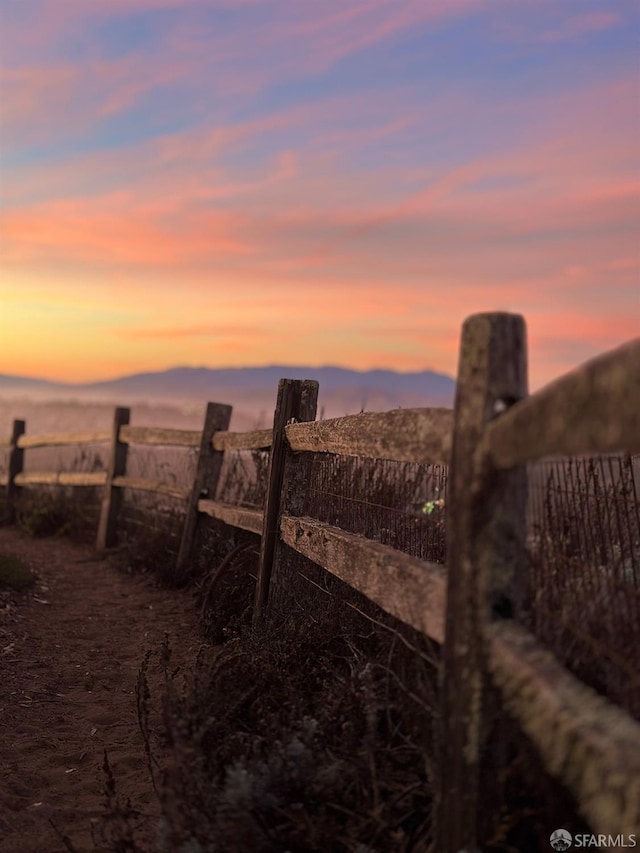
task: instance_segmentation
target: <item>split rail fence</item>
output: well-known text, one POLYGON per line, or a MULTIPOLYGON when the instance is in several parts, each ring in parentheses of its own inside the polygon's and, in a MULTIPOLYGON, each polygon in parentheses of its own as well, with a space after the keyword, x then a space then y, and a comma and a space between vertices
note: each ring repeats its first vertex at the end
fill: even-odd
POLYGON ((253 620, 260 620, 268 607, 271 572, 283 543, 332 573, 398 619, 441 644, 440 735, 442 776, 437 804, 437 849, 443 853, 478 850, 482 791, 481 778, 497 688, 501 703, 533 744, 547 772, 570 792, 593 832, 615 836, 640 832, 640 723, 578 680, 522 626, 523 590, 527 583, 526 538, 527 464, 549 457, 640 453, 640 338, 585 364, 534 395, 527 395, 526 328, 520 316, 501 313, 473 315, 463 325, 455 409, 402 409, 315 422, 318 386, 312 381, 280 380, 273 429, 241 433, 228 431, 232 407, 209 403, 202 432, 129 426, 129 409, 116 408, 112 432, 29 436, 22 421, 14 421, 5 482, 9 520, 13 519, 19 490, 30 485, 100 486, 104 489, 97 535, 98 550, 115 545, 123 489, 145 490, 185 500, 186 512, 176 571, 185 572, 192 558, 198 521, 204 514, 262 537, 253 620), (295 512, 302 501, 306 483, 304 459, 310 452, 448 466, 446 566, 431 563, 295 512), (263 510, 229 505, 214 499, 226 451, 269 450, 268 483, 263 510), (199 448, 194 486, 183 490, 162 482, 127 476, 127 450, 133 443, 199 448), (94 473, 23 472, 24 451, 34 447, 109 442, 108 470, 94 473))

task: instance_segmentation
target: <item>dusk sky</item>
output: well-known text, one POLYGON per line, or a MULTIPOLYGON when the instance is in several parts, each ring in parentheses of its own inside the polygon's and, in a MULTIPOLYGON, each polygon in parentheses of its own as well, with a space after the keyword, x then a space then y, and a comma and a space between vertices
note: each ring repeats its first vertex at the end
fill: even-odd
POLYGON ((0 372, 79 382, 180 365, 233 366, 292 364, 455 372, 461 322, 474 311, 506 310, 524 313, 529 329, 531 386, 535 387, 640 333, 640 75, 638 2, 568 0, 0 0, 0 372))

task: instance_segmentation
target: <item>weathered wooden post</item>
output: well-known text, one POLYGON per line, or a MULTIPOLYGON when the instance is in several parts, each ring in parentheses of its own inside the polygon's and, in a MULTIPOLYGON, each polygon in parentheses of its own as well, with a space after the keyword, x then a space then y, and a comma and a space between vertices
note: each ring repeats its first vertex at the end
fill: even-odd
POLYGON ((438 853, 476 852, 482 842, 480 790, 482 771, 489 757, 483 753, 494 711, 487 673, 487 629, 492 620, 516 616, 520 606, 519 571, 525 568, 526 518, 526 471, 521 469, 499 472, 494 470, 481 442, 487 423, 527 394, 526 337, 524 319, 518 315, 499 313, 473 315, 463 325, 454 415, 452 455, 449 479, 447 530, 447 612, 442 671, 440 717, 441 770, 436 823, 438 853))
POLYGON ((259 567, 253 617, 254 626, 264 614, 268 599, 270 583, 279 535, 282 496, 286 464, 291 452, 286 441, 285 426, 292 422, 306 422, 315 420, 317 406, 318 382, 310 380, 302 380, 280 379, 276 407, 274 415, 273 434, 268 469, 268 482, 264 513, 264 518, 259 560, 259 567))
POLYGON ((116 541, 116 531, 117 521, 122 502, 123 490, 114 486, 113 482, 116 477, 124 476, 126 472, 128 445, 120 441, 120 428, 130 423, 130 408, 116 407, 114 415, 110 453, 98 527, 96 543, 97 550, 101 551, 114 545, 116 541))
POLYGON ((26 427, 25 421, 21 420, 14 420, 13 423, 8 455, 8 473, 6 499, 6 520, 9 525, 15 523, 16 517, 16 504, 20 489, 16 482, 17 476, 23 472, 24 460, 24 450, 18 446, 19 438, 25 433, 26 427))
POLYGON ((183 577, 187 571, 192 554, 198 519, 198 502, 203 495, 204 490, 207 489, 211 498, 215 498, 221 472, 224 452, 213 449, 213 437, 215 432, 228 430, 233 407, 227 405, 210 402, 207 405, 193 486, 186 512, 182 535, 176 566, 177 578, 183 577))

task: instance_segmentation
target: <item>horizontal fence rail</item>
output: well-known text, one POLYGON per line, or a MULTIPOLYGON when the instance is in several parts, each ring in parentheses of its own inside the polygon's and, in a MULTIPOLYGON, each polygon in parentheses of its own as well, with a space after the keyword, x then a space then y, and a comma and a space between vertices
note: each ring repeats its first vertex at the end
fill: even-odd
POLYGON ((15 476, 14 481, 17 486, 50 485, 55 485, 79 487, 93 487, 103 485, 106 481, 106 475, 105 471, 89 472, 35 472, 21 473, 15 476))
POLYGON ((518 721, 538 752, 550 774, 561 781, 580 803, 595 832, 614 836, 636 834, 640 826, 640 726, 626 714, 586 687, 557 662, 553 655, 538 644, 533 636, 516 624, 505 622, 493 626, 490 639, 489 662, 494 681, 501 691, 506 707, 518 721))
POLYGON ((257 430, 243 433, 224 431, 219 431, 214 434, 212 441, 213 448, 218 451, 247 450, 257 450, 268 449, 272 446, 273 430, 257 430))
POLYGON ((293 518, 284 516, 281 521, 281 536, 283 541, 296 551, 321 566, 378 605, 387 612, 440 643, 444 641, 444 606, 446 591, 446 576, 443 567, 425 562, 365 538, 308 518, 293 518))
POLYGON ((261 536, 263 529, 264 513, 260 510, 255 510, 206 499, 200 499, 198 503, 198 512, 221 521, 231 526, 251 532, 261 536))
POLYGON ((45 447, 77 445, 108 443, 111 439, 111 434, 107 432, 80 432, 78 433, 73 433, 42 435, 37 436, 23 435, 17 440, 17 447, 24 449, 31 449, 45 447))
MULTIPOLYGON (((138 427, 126 425, 121 427, 119 433, 119 441, 124 444, 138 444, 158 446, 168 446, 199 447, 201 432, 197 431, 151 427, 138 427)), ((110 434, 107 440, 111 440, 110 434)))
POLYGON ((453 414, 449 409, 401 409, 383 413, 364 413, 330 420, 288 425, 285 429, 286 438, 292 451, 307 451, 431 464, 448 464, 450 456, 453 414))
MULTIPOLYGON (((538 752, 546 771, 568 789, 593 831, 612 835, 640 833, 640 724, 569 672, 519 621, 529 579, 524 522, 528 487, 524 465, 547 457, 640 452, 640 339, 597 358, 533 395, 527 397, 524 322, 513 314, 478 315, 466 321, 461 344, 456 409, 405 409, 315 421, 317 383, 281 380, 272 429, 230 432, 231 407, 209 402, 202 431, 130 426, 128 409, 116 409, 112 431, 26 436, 24 422, 15 420, 11 439, 1 444, 9 460, 0 482, 7 492, 7 519, 15 519, 15 502, 22 487, 39 486, 99 487, 104 490, 96 547, 107 548, 116 542, 119 510, 124 489, 145 491, 179 500, 186 514, 175 574, 186 574, 194 552, 199 519, 210 518, 260 537, 260 558, 253 618, 268 607, 271 570, 286 552, 301 555, 362 594, 382 610, 439 644, 441 651, 442 762, 446 770, 437 799, 437 846, 444 853, 480 848, 483 792, 479 779, 488 754, 485 736, 504 708, 538 752), (452 467, 452 486, 423 502, 415 516, 447 519, 447 565, 438 565, 312 517, 303 508, 313 454, 452 467), (130 444, 199 448, 195 479, 189 488, 127 474, 127 451, 130 444), (109 442, 111 455, 105 472, 23 472, 23 453, 34 448, 109 442), (223 458, 238 451, 256 452, 263 474, 268 460, 264 506, 241 506, 221 500, 223 458), (495 708, 487 684, 495 684, 502 706, 495 708)), ((616 570, 615 587, 627 592, 632 588, 620 573, 635 571, 634 563, 616 570)), ((631 526, 639 498, 624 496, 636 502, 625 517, 631 526)), ((261 503, 259 489, 247 503, 261 503)))
POLYGON ((507 469, 552 456, 593 455, 620 452, 640 454, 640 338, 590 362, 546 387, 536 394, 516 404, 489 425, 484 441, 495 469, 507 469))

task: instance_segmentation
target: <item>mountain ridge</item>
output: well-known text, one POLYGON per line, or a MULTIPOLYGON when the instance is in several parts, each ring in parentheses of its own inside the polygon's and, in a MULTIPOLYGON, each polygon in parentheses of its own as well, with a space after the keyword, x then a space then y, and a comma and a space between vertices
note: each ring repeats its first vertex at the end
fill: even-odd
POLYGON ((274 398, 280 378, 318 380, 320 400, 341 411, 348 400, 350 407, 370 408, 374 410, 403 406, 452 405, 455 383, 452 377, 430 370, 403 373, 386 369, 360 371, 334 366, 316 368, 278 365, 257 367, 217 368, 179 366, 160 371, 137 373, 89 383, 69 383, 0 373, 0 393, 14 393, 62 396, 76 395, 81 398, 117 399, 123 402, 134 399, 205 401, 209 399, 222 399, 226 402, 235 403, 253 398, 262 405, 274 398))

